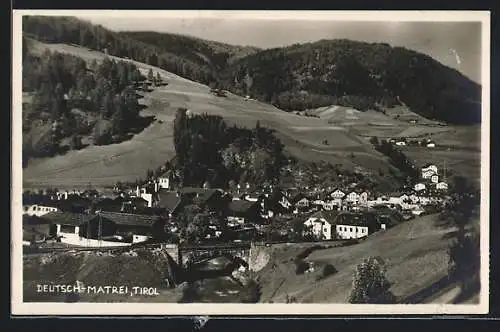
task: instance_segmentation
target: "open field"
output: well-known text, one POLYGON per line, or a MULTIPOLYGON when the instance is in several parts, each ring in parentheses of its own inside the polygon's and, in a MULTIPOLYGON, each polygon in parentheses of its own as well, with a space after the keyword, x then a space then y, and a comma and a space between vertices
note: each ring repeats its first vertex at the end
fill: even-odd
MULTIPOLYGON (((282 111, 271 105, 252 100, 247 101, 242 97, 229 93, 224 97, 217 97, 210 93, 210 88, 157 68, 130 60, 124 60, 134 62, 144 75, 150 68, 159 73, 169 85, 156 88, 139 101, 148 107, 141 112, 144 116, 152 115, 156 116, 156 121, 143 131, 128 141, 106 146, 90 146, 79 151, 71 151, 64 155, 30 161, 28 167, 24 169, 23 182, 25 187, 55 186, 59 188, 87 186, 90 182, 94 187, 111 185, 119 181, 135 180, 145 175, 146 171, 162 164, 174 155, 172 122, 177 108, 186 107, 194 113, 205 113, 223 116, 229 125, 234 125, 253 127, 258 120, 262 125, 276 129, 278 137, 284 141, 288 152, 300 159, 314 161, 322 160, 370 169, 376 164, 376 169, 387 169, 388 164, 384 156, 375 151, 366 140, 351 134, 346 129, 331 126, 323 119, 302 116, 282 111), (358 153, 364 157, 353 160, 346 160, 343 155, 351 152, 358 153), (323 144, 324 139, 328 141, 327 145, 323 144)), ((80 57, 89 62, 95 59, 99 62, 106 56, 102 53, 68 45, 33 42, 35 51, 41 53, 45 49, 68 53, 80 57)))
MULTIPOLYGON (((447 275, 448 259, 447 249, 451 242, 448 236, 454 229, 438 226, 437 215, 429 215, 400 224, 386 231, 381 231, 371 236, 363 242, 355 245, 335 248, 317 250, 311 253, 305 260, 314 263, 316 271, 296 276, 295 271, 294 257, 303 250, 305 246, 285 245, 275 248, 270 261, 266 267, 258 273, 258 281, 262 286, 262 293, 261 302, 284 302, 287 295, 295 297, 299 303, 345 303, 352 286, 352 279, 356 266, 369 256, 381 256, 387 264, 387 277, 392 284, 391 291, 401 300, 426 289, 447 275), (317 282, 316 276, 320 275, 322 268, 326 264, 331 264, 337 269, 337 273, 317 282)), ((449 299, 443 296, 433 300, 449 299)))

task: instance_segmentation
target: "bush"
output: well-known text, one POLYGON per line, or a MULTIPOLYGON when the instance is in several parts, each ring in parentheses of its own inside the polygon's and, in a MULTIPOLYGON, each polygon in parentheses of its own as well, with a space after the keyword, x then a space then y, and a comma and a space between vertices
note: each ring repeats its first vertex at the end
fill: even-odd
POLYGON ((384 261, 379 257, 367 257, 362 263, 357 266, 353 281, 353 286, 350 294, 348 298, 348 303, 360 303, 385 304, 394 303, 395 297, 390 290, 391 285, 386 277, 386 270, 384 261))
POLYGON ((323 278, 325 278, 336 273, 337 271, 335 267, 331 264, 327 264, 323 267, 322 274, 323 278))

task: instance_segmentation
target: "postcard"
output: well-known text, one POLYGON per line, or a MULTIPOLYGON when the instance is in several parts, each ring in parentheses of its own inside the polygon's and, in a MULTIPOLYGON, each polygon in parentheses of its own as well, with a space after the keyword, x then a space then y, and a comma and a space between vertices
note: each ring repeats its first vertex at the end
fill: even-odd
POLYGON ((489 313, 489 209, 490 13, 483 11, 224 11, 13 10, 12 204, 12 314, 17 315, 302 315, 475 314, 489 313))

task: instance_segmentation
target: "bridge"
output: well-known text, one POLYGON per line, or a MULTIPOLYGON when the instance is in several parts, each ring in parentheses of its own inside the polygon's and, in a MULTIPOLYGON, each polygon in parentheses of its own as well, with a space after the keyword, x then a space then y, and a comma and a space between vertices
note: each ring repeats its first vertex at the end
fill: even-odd
POLYGON ((260 269, 266 264, 269 259, 268 249, 265 245, 246 242, 240 243, 219 244, 205 245, 191 245, 181 246, 174 244, 160 244, 161 249, 166 251, 173 260, 181 267, 185 267, 190 263, 196 264, 215 257, 228 256, 241 259, 245 262, 250 270, 260 269))

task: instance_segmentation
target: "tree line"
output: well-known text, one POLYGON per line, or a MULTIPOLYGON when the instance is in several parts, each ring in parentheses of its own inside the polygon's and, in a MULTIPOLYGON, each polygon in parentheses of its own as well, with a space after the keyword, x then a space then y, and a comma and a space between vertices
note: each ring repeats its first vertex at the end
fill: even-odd
POLYGON ((419 170, 414 164, 402 151, 386 140, 384 139, 379 142, 378 137, 371 137, 370 142, 374 145, 375 149, 388 157, 391 164, 398 169, 404 174, 405 178, 407 184, 412 184, 419 176, 419 170))
POLYGON ((23 16, 23 31, 25 36, 34 38, 38 40, 50 43, 61 43, 74 44, 94 50, 103 51, 111 55, 130 58, 150 65, 159 67, 163 69, 184 77, 207 84, 215 80, 215 75, 213 70, 206 66, 195 62, 191 59, 168 52, 160 47, 133 39, 124 34, 120 34, 109 30, 99 25, 94 25, 88 22, 72 17, 24 16, 23 16))

